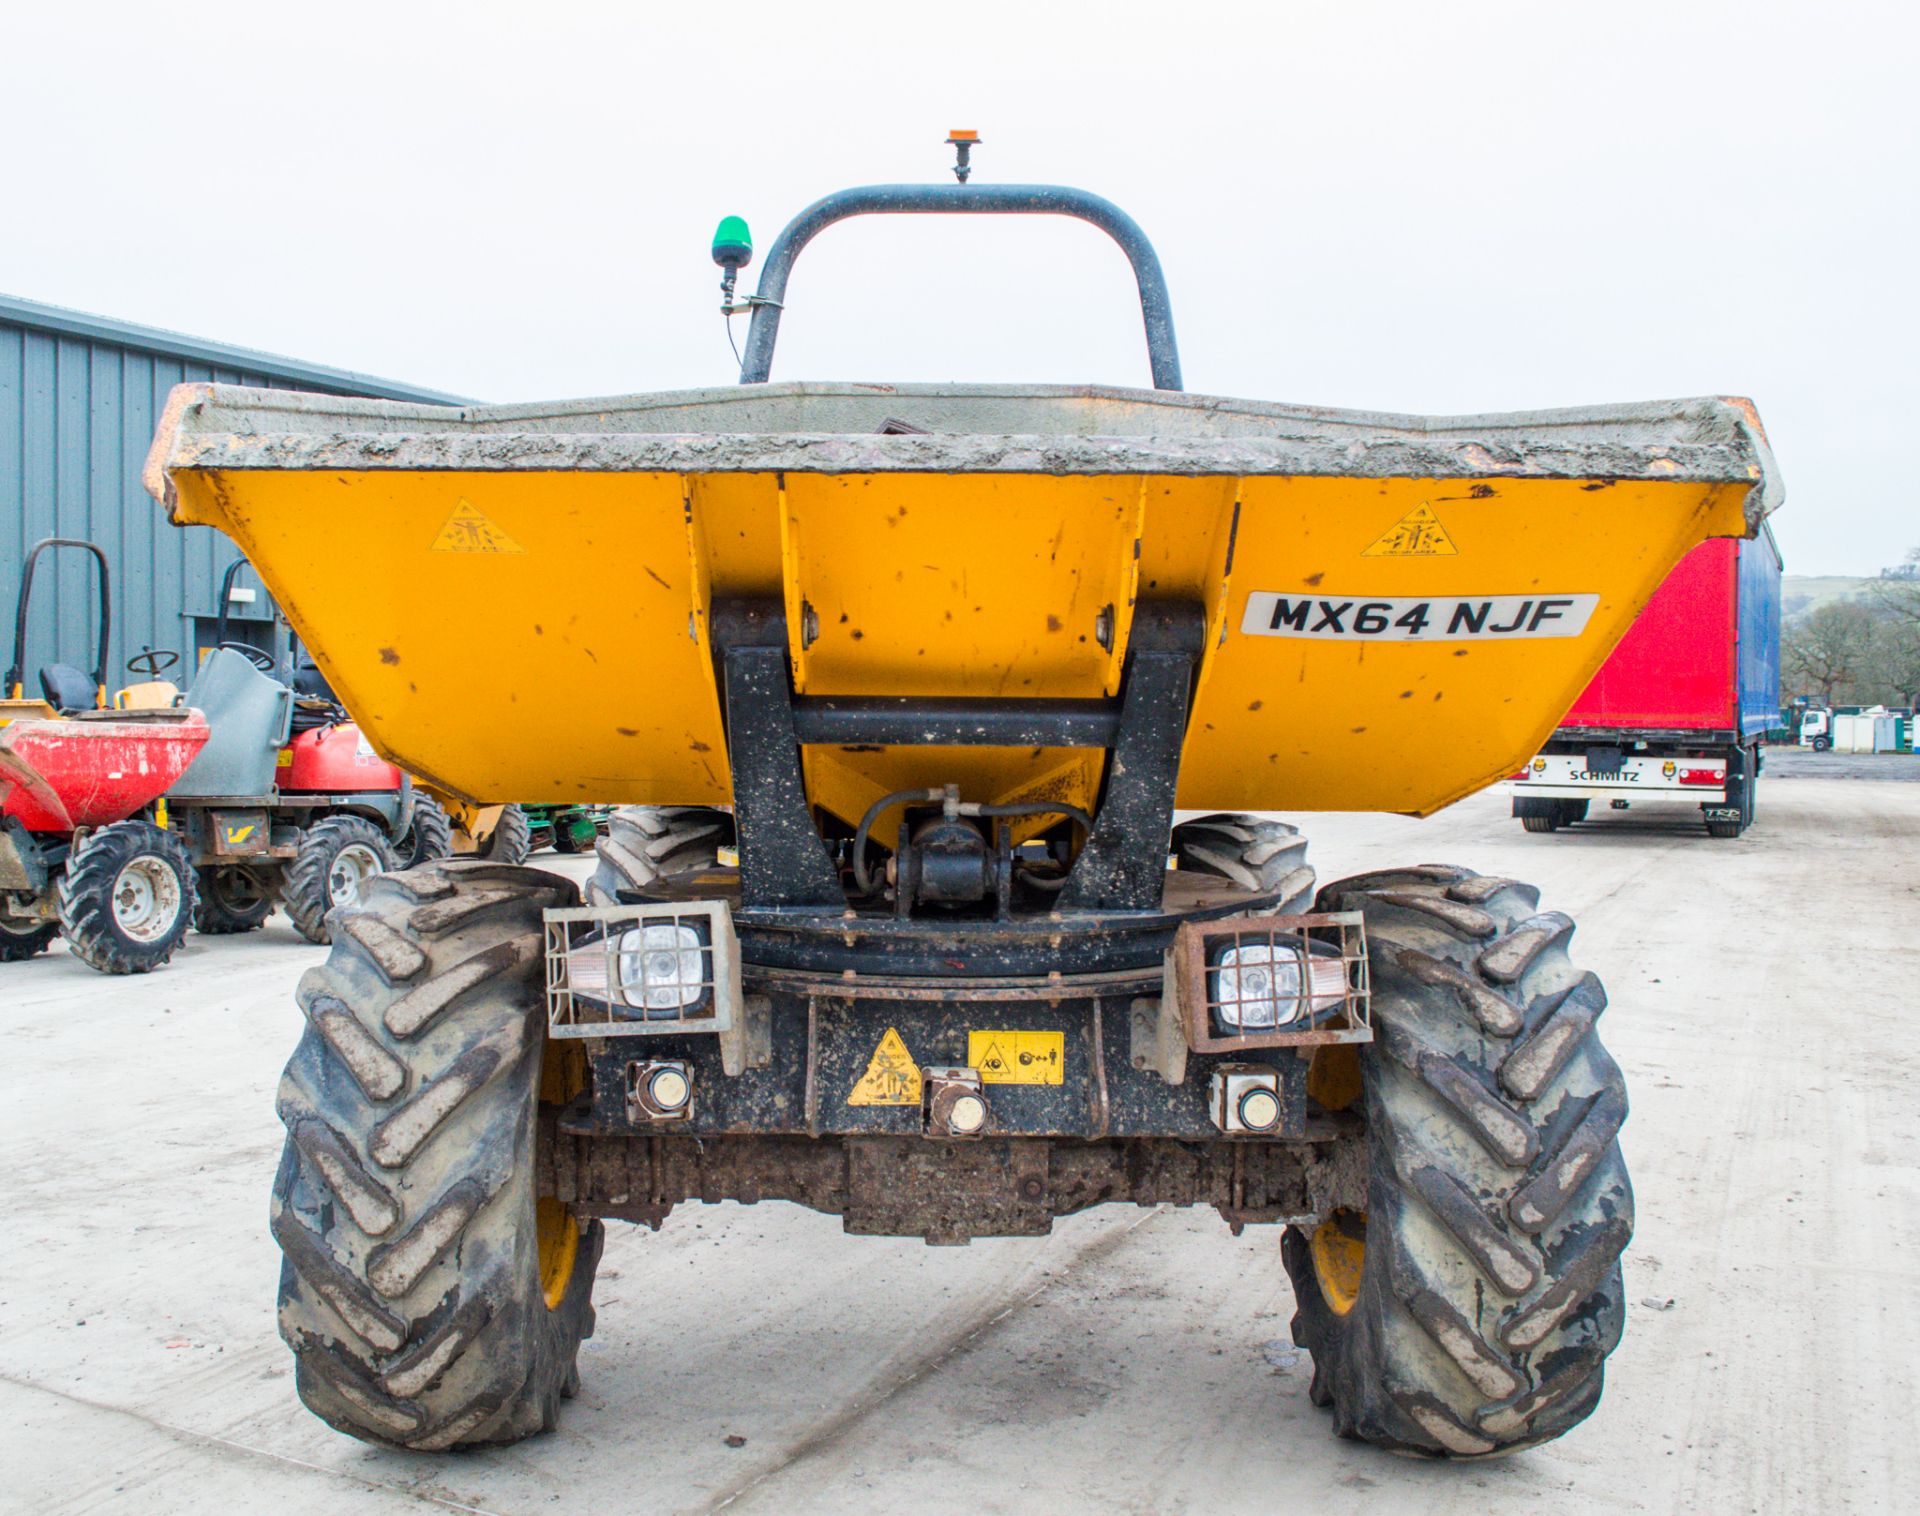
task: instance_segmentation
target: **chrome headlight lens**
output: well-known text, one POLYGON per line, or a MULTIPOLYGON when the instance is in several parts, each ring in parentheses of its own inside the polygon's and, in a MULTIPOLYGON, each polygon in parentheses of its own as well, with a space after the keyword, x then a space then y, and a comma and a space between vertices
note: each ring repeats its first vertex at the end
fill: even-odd
POLYGON ((1348 989, 1346 967, 1339 951, 1321 943, 1298 940, 1287 942, 1240 942, 1221 951, 1210 973, 1210 998, 1218 1024, 1234 1032, 1267 1031, 1308 1024, 1318 1015, 1342 1008, 1348 989))

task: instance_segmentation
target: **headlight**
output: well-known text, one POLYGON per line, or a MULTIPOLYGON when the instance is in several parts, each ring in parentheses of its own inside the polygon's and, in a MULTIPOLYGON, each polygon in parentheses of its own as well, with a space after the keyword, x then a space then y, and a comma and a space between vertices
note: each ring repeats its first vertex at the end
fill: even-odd
POLYGON ((615 1010, 636 1013, 642 1019, 678 1019, 709 1002, 714 982, 711 953, 702 919, 666 921, 644 921, 574 944, 566 954, 568 988, 575 994, 605 1001, 615 1010))
POLYGON ((1345 1002, 1348 986, 1345 964, 1339 952, 1318 942, 1241 942, 1220 953, 1210 974, 1210 997, 1216 1018, 1223 1027, 1240 1032, 1275 1030, 1311 1020, 1314 1015, 1339 1009, 1345 1002))

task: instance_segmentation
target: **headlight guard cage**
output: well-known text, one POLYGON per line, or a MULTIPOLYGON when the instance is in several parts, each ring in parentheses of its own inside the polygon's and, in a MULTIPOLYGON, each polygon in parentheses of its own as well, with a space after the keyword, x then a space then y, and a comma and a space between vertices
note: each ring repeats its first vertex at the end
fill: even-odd
POLYGON ((558 1038, 593 1038, 732 1033, 738 1024, 742 997, 739 949, 728 906, 723 902, 672 902, 555 909, 544 911, 546 997, 549 1035, 558 1038), (573 983, 570 957, 602 937, 608 959, 605 983, 615 983, 618 936, 633 927, 691 926, 702 939, 704 973, 693 1013, 662 1016, 656 1011, 622 1015, 599 997, 589 995, 573 983))
MULTIPOLYGON (((1253 1048, 1299 1047, 1372 1041, 1369 967, 1363 915, 1358 911, 1252 917, 1186 922, 1177 931, 1171 955, 1173 985, 1189 1050, 1199 1053, 1233 1052, 1253 1048), (1325 1014, 1321 1025, 1238 1032, 1220 1032, 1212 990, 1215 961, 1228 950, 1265 945, 1277 953, 1291 950, 1306 955, 1314 952, 1315 943, 1331 962, 1328 947, 1337 950, 1346 983, 1340 1007, 1325 1014)), ((1310 975, 1303 989, 1311 992, 1310 975)))

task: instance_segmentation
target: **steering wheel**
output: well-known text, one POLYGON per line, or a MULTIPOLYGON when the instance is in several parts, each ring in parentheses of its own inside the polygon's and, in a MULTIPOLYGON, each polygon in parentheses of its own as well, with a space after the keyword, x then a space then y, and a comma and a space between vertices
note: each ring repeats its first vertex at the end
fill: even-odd
POLYGON ((144 649, 143 651, 127 660, 126 667, 131 672, 157 679, 160 674, 176 665, 181 660, 177 651, 144 649))
POLYGON ((273 673, 276 668, 276 662, 272 655, 250 644, 236 641, 227 641, 216 644, 220 648, 237 652, 248 658, 255 668, 265 673, 273 673))

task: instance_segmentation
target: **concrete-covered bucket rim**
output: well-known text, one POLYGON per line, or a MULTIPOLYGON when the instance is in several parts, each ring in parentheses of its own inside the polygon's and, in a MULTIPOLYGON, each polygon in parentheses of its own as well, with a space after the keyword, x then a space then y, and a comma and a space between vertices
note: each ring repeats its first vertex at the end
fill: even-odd
POLYGON ((1734 396, 1535 411, 1435 417, 1309 407, 1185 393, 1100 386, 855 384, 788 382, 513 405, 448 407, 211 384, 176 385, 161 420, 142 476, 150 494, 173 509, 173 470, 468 470, 472 471, 1126 474, 1488 479, 1509 478, 1634 480, 1745 484, 1747 532, 1752 533, 1784 496, 1778 471, 1752 402, 1734 396))

